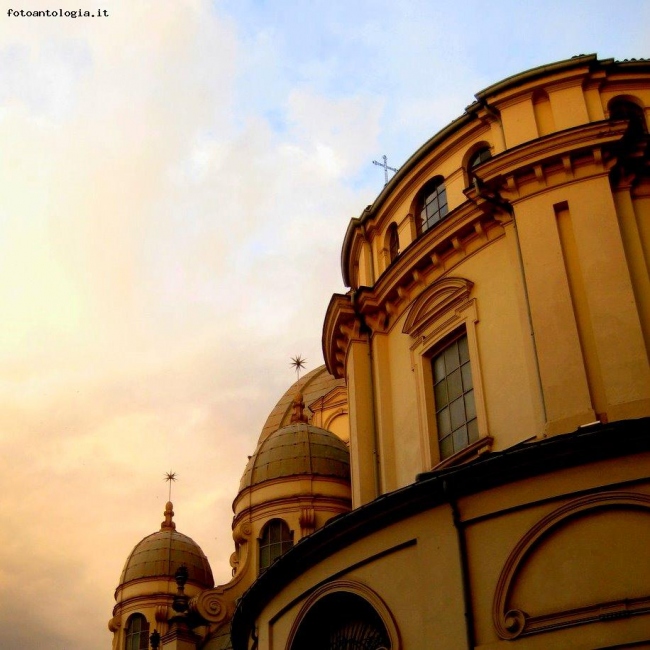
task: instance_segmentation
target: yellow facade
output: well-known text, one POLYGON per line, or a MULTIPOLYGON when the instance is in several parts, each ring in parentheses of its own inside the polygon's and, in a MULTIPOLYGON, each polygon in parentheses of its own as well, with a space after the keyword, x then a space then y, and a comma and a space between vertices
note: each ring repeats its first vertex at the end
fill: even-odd
POLYGON ((231 625, 233 650, 488 648, 650 648, 650 217, 650 62, 601 60, 590 54, 528 71, 482 90, 465 113, 415 152, 372 204, 350 223, 343 241, 342 273, 349 292, 331 297, 322 331, 327 373, 318 369, 286 394, 261 434, 257 455, 288 426, 292 398, 318 376, 321 384, 304 402, 311 408, 310 426, 330 430, 349 445, 350 485, 337 476, 281 476, 241 490, 235 502, 235 589, 220 586, 208 592, 225 596, 221 621, 197 616, 195 630, 211 622, 211 631, 195 647, 229 647, 218 626, 231 625), (262 573, 244 555, 255 556, 265 525, 281 517, 302 542, 262 573), (304 503, 318 514, 305 516, 304 503))

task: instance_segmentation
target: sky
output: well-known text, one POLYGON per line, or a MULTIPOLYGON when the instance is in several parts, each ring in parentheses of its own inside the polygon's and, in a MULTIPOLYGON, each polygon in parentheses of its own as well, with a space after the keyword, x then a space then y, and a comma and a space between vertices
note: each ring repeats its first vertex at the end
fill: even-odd
POLYGON ((98 650, 110 647, 113 596, 125 559, 138 540, 159 529, 167 494, 164 472, 177 472, 173 491, 177 528, 202 545, 219 585, 230 577, 232 499, 268 413, 295 378, 289 357, 302 353, 311 370, 322 363, 320 336, 325 309, 332 293, 345 291, 340 274, 340 248, 347 225, 383 188, 383 171, 372 163, 386 153, 389 165, 399 167, 424 142, 461 113, 484 87, 529 68, 586 53, 617 59, 650 57, 650 4, 645 0, 444 2, 377 0, 74 0, 0 0, 0 517, 0 647, 4 650, 98 650), (7 16, 11 10, 103 11, 93 18, 7 16))

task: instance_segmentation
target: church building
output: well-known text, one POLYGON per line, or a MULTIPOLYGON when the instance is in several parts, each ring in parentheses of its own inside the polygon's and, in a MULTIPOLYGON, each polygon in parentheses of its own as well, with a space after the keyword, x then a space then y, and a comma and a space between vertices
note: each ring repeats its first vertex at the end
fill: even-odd
POLYGON ((505 650, 650 648, 650 60, 600 60, 594 55, 582 55, 516 74, 481 91, 463 114, 421 146, 390 180, 373 203, 352 219, 342 239, 341 270, 347 293, 333 295, 323 319, 322 343, 325 365, 308 373, 287 390, 267 419, 234 497, 232 580, 215 587, 208 561, 198 544, 175 528, 172 503, 167 504, 160 530, 139 541, 127 559, 115 593, 116 604, 109 622, 114 650, 157 648, 166 650, 505 650))

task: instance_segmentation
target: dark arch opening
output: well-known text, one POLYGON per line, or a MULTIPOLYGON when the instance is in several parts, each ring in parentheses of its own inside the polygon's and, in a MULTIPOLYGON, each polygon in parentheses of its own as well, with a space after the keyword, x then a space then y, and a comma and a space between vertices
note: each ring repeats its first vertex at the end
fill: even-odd
POLYGON ((397 226, 394 222, 389 226, 388 233, 388 242, 390 262, 392 263, 399 255, 399 238, 397 226))
POLYGON ((628 137, 635 138, 647 134, 647 125, 643 109, 635 103, 624 98, 619 97, 612 100, 609 106, 610 119, 615 120, 626 120, 629 122, 628 131, 628 137))
POLYGON ((312 607, 301 622, 295 638, 291 646, 291 650, 390 650, 392 646, 386 627, 378 613, 364 598, 349 592, 336 592, 323 597, 312 607))

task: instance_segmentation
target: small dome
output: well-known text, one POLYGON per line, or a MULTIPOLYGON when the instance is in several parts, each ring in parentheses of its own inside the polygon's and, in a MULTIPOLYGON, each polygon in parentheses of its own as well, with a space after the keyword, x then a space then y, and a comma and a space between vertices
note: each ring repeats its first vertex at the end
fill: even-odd
POLYGON ((169 501, 166 505, 165 517, 160 530, 146 537, 137 544, 127 559, 120 578, 120 586, 137 579, 146 578, 174 577, 176 570, 181 566, 186 566, 188 570, 188 582, 192 582, 203 588, 210 588, 214 586, 213 576, 207 558, 199 546, 191 538, 176 531, 175 524, 172 520, 173 514, 173 504, 169 501))
POLYGON ((249 460, 240 483, 240 491, 268 480, 299 475, 318 475, 339 478, 349 481, 350 477, 349 451, 345 443, 333 433, 315 426, 310 425, 305 422, 296 422, 280 429, 262 441, 254 454, 249 460))

